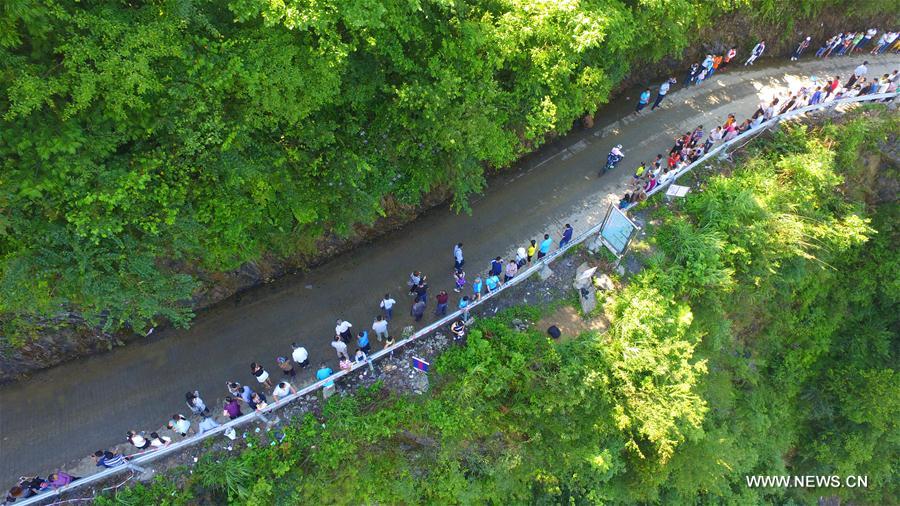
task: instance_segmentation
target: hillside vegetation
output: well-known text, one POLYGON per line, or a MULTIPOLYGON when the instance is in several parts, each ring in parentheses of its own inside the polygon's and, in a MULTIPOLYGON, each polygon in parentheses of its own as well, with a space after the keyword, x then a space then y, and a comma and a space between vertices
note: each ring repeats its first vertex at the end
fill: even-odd
POLYGON ((841 125, 792 126, 753 146, 730 174, 713 177, 681 204, 652 210, 655 225, 649 230, 643 269, 604 302, 610 329, 557 345, 539 330, 519 332, 508 323, 514 317, 537 321, 541 308, 523 307, 478 323, 465 347, 454 347, 438 358, 430 392, 422 397, 394 396, 378 388, 328 402, 320 419, 310 415, 293 422, 278 446, 255 445, 238 456, 206 455, 190 475, 134 488, 98 504, 179 504, 202 500, 248 504, 776 504, 811 504, 820 496, 851 498, 855 504, 891 504, 900 496, 896 476, 900 438, 900 381, 897 330, 900 293, 897 197, 878 202, 876 191, 881 184, 896 184, 898 167, 868 164, 874 143, 900 135, 897 116, 872 112, 841 125), (869 488, 749 488, 747 475, 867 475, 869 488))

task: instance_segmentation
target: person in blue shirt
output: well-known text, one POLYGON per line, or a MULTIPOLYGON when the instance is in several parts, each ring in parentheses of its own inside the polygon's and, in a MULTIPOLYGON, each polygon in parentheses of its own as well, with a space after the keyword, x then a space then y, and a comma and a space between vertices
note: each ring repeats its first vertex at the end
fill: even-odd
POLYGON ((364 353, 368 354, 370 351, 370 345, 367 331, 362 331, 358 333, 357 340, 358 346, 364 353))
POLYGON ((552 245, 553 241, 548 234, 544 234, 544 240, 540 244, 538 255, 538 259, 543 258, 548 253, 550 248, 552 245))
POLYGON ((641 114, 642 109, 648 104, 651 96, 651 92, 650 88, 647 88, 640 94, 638 103, 636 107, 636 112, 641 114))
MULTIPOLYGON (((320 366, 316 373, 317 380, 323 380, 327 378, 332 375, 332 370, 323 362, 320 366)), ((323 386, 330 387, 334 385, 334 381, 330 381, 323 386)))
POLYGON ((502 273, 503 268, 503 264, 502 260, 500 256, 491 261, 490 274, 498 276, 502 273))
POLYGON ((473 300, 479 300, 481 295, 483 285, 483 281, 480 277, 476 277, 472 285, 473 293, 473 300))
POLYGON ((496 290, 500 285, 500 280, 498 276, 492 274, 485 279, 485 284, 487 288, 488 292, 492 292, 496 290))
POLYGON ((559 245, 559 248, 562 248, 570 242, 572 238, 573 234, 573 229, 569 223, 565 224, 565 225, 559 245))
POLYGON ((463 311, 463 321, 468 321, 469 317, 469 313, 468 309, 469 303, 469 297, 464 295, 460 301, 459 300, 458 308, 463 311))

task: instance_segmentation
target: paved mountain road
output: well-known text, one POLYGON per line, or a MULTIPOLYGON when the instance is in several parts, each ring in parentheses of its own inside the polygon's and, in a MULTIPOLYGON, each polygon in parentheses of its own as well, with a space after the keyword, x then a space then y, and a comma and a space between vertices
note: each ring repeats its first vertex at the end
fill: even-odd
MULTIPOLYGON (((172 413, 185 411, 183 392, 198 389, 214 412, 220 412, 227 379, 257 385, 249 373, 249 362, 261 361, 274 377, 281 377, 273 358, 290 354, 290 342, 299 341, 309 349, 312 367, 298 376, 311 382, 316 364, 326 359, 335 368, 335 354, 329 345, 336 317, 343 317, 354 323, 354 330, 369 329, 382 293, 390 291, 398 301, 393 330, 410 323, 405 282, 411 269, 421 270, 430 277, 428 321, 434 306, 434 293, 451 288, 452 244, 463 240, 469 281, 488 268, 489 260, 499 254, 508 258, 516 248, 548 231, 558 240, 564 222, 572 223, 577 234, 601 219, 607 203, 621 195, 635 164, 668 150, 673 136, 703 124, 707 130, 733 111, 740 120, 749 115, 761 100, 813 76, 848 75, 864 58, 852 57, 818 61, 807 60, 777 67, 734 67, 699 87, 675 90, 667 97, 661 110, 630 116, 638 91, 623 94, 606 108, 595 130, 574 132, 529 157, 516 168, 492 178, 485 194, 474 200, 471 215, 455 215, 445 206, 428 212, 404 228, 338 257, 306 274, 290 276, 225 301, 198 316, 190 330, 165 330, 148 339, 96 356, 75 360, 0 389, 0 482, 9 483, 22 474, 51 472, 61 466, 70 469, 89 452, 123 442, 127 429, 154 430, 163 425, 172 413), (626 157, 618 169, 598 179, 597 172, 612 145, 623 143, 626 157)), ((900 66, 900 57, 888 55, 870 58, 869 75, 880 75, 900 66)), ((451 305, 460 298, 451 291, 451 305)))

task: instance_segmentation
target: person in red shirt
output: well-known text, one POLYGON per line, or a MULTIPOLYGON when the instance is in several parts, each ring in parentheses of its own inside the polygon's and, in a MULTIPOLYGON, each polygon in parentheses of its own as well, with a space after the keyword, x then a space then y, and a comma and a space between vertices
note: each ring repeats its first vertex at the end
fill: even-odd
POLYGON ((840 76, 835 76, 833 80, 826 86, 826 90, 825 99, 826 99, 833 93, 834 93, 839 86, 840 82, 840 76))

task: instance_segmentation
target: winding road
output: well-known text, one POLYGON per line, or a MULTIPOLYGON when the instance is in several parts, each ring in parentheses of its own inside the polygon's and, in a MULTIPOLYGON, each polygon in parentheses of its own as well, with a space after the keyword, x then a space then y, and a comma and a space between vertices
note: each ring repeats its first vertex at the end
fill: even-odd
MULTIPOLYGON (((88 473, 82 458, 95 450, 122 443, 128 429, 153 430, 164 425, 172 413, 187 411, 183 401, 185 391, 198 389, 214 412, 219 412, 228 379, 257 386, 248 369, 251 361, 261 361, 274 377, 281 376, 273 359, 279 355, 290 356, 290 342, 298 341, 308 348, 313 366, 299 374, 297 383, 312 382, 315 364, 326 360, 336 370, 336 357, 330 344, 336 317, 350 320, 356 329, 369 329, 382 294, 390 291, 398 301, 392 329, 410 324, 405 282, 411 269, 421 270, 430 277, 428 322, 438 289, 447 289, 454 305, 460 296, 451 292, 452 243, 465 242, 466 268, 470 282, 497 254, 508 258, 514 250, 546 232, 558 239, 563 223, 572 223, 576 233, 600 221, 607 204, 621 195, 636 163, 667 151, 675 135, 705 124, 707 130, 733 112, 741 120, 752 112, 762 100, 809 82, 810 75, 847 77, 862 60, 863 56, 795 62, 779 61, 777 66, 734 67, 698 87, 673 89, 659 110, 631 115, 639 90, 628 90, 603 109, 599 124, 592 130, 575 132, 559 139, 488 182, 486 193, 473 201, 471 215, 456 215, 445 206, 429 211, 409 225, 301 275, 290 276, 232 298, 199 315, 189 330, 165 330, 148 339, 96 356, 75 360, 0 388, 0 482, 11 484, 19 475, 51 472, 59 468, 88 473), (597 171, 613 144, 623 143, 627 159, 619 167, 598 180, 597 171)), ((900 56, 869 57, 869 76, 880 75, 900 67, 900 56)))

